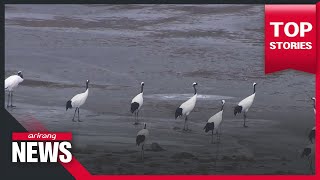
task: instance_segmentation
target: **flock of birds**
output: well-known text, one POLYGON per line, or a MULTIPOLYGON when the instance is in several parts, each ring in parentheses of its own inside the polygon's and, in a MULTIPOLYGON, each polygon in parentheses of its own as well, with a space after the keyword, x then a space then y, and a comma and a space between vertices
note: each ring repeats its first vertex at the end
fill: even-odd
MULTIPOLYGON (((186 131, 188 130, 188 116, 193 110, 196 104, 197 98, 197 91, 196 86, 198 85, 195 81, 192 85, 194 90, 194 95, 189 99, 183 103, 176 109, 175 114, 175 119, 180 117, 185 116, 184 122, 184 126, 183 130, 186 131)), ((219 144, 221 134, 219 128, 222 122, 223 118, 223 113, 225 101, 224 99, 220 102, 222 103, 220 111, 215 114, 211 117, 209 119, 204 127, 204 130, 207 134, 210 130, 212 135, 211 139, 211 143, 213 143, 214 132, 216 132, 216 140, 219 144)), ((85 92, 76 95, 66 103, 66 110, 70 109, 75 108, 74 116, 72 120, 73 122, 78 111, 78 120, 80 123, 80 107, 86 102, 89 92, 89 79, 86 82, 86 88, 85 92)), ((256 93, 256 87, 257 83, 253 83, 253 93, 249 96, 240 101, 234 109, 234 113, 235 117, 238 113, 243 113, 243 127, 248 127, 246 123, 247 114, 254 101, 256 93)), ((21 70, 15 75, 8 77, 5 81, 5 90, 8 91, 8 102, 7 107, 15 107, 12 102, 13 96, 13 90, 24 80, 21 70)), ((141 82, 141 89, 140 93, 133 98, 131 102, 131 113, 134 114, 135 120, 135 125, 139 123, 139 112, 143 104, 143 98, 144 82, 141 82)), ((315 128, 314 126, 310 132, 309 131, 308 137, 311 143, 311 144, 304 148, 301 157, 307 157, 312 169, 312 154, 314 154, 314 147, 313 143, 315 138, 315 128)), ((141 146, 141 158, 144 159, 144 145, 149 135, 149 131, 146 124, 144 122, 144 128, 137 133, 136 140, 136 145, 141 146)), ((313 103, 314 113, 316 113, 316 100, 313 96, 313 103)))
MULTIPOLYGON (((183 130, 186 131, 188 130, 188 116, 193 110, 196 104, 197 98, 197 91, 196 86, 198 85, 195 81, 192 85, 194 90, 194 95, 189 99, 183 103, 176 109, 175 114, 175 120, 179 117, 185 116, 184 122, 184 126, 183 130)), ((211 143, 213 143, 214 132, 216 132, 217 143, 221 142, 220 141, 220 135, 219 128, 221 123, 223 119, 223 111, 225 100, 222 100, 222 106, 220 111, 212 116, 207 122, 204 128, 206 133, 210 131, 212 135, 211 139, 211 143)), ((238 104, 234 109, 234 115, 240 113, 244 113, 243 127, 248 127, 246 124, 247 113, 252 105, 255 97, 256 91, 256 87, 257 83, 253 83, 253 94, 247 97, 238 103, 238 104)), ((139 120, 138 115, 141 108, 143 104, 143 94, 144 82, 141 82, 141 92, 132 99, 131 104, 131 113, 134 113, 135 119, 135 124, 139 124, 139 120)), ((145 123, 144 129, 140 131, 137 136, 136 140, 137 146, 142 142, 146 141, 147 137, 149 133, 147 129, 145 123)), ((143 150, 143 144, 142 146, 142 152, 143 150)))

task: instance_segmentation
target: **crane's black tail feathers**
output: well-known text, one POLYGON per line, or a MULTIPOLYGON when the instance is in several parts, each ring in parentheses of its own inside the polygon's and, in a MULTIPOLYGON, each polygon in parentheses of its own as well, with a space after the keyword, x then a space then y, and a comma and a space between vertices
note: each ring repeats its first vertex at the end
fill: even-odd
POLYGON ((66 104, 66 111, 70 108, 71 110, 72 106, 71 101, 70 99, 66 104))
POLYGON ((308 157, 311 153, 311 148, 304 148, 304 149, 301 155, 301 158, 305 157, 304 156, 308 157))
POLYGON ((313 143, 313 139, 315 139, 315 130, 311 130, 308 136, 309 139, 311 143, 313 143))
POLYGON ((132 103, 131 104, 131 113, 135 112, 139 107, 139 103, 135 102, 134 102, 132 103))
POLYGON ((207 123, 204 128, 206 133, 211 130, 214 130, 214 122, 210 122, 212 123, 207 123))
POLYGON ((175 112, 175 119, 176 119, 180 116, 182 116, 182 110, 184 109, 180 108, 177 108, 175 112))
POLYGON ((136 138, 136 145, 138 146, 143 142, 145 141, 145 136, 143 135, 138 135, 136 138))
POLYGON ((242 106, 237 105, 234 109, 234 114, 235 116, 238 112, 240 114, 242 110, 242 106))

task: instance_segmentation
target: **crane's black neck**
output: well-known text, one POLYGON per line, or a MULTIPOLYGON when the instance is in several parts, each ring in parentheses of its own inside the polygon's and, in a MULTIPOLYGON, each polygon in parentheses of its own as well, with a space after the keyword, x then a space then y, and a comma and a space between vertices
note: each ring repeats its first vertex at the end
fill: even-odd
POLYGON ((144 129, 146 129, 146 123, 144 126, 144 129))
POLYGON ((89 82, 86 82, 86 91, 88 88, 89 82))
POLYGON ((141 93, 143 93, 144 84, 142 84, 141 87, 141 93))
POLYGON ((254 84, 253 95, 256 91, 256 84, 254 84))
POLYGON ((194 94, 197 94, 197 90, 195 86, 196 85, 193 86, 194 90, 194 94))
POLYGON ((23 74, 20 72, 18 72, 18 76, 20 76, 23 80, 23 74))
POLYGON ((224 106, 224 104, 222 104, 221 111, 223 110, 224 106))

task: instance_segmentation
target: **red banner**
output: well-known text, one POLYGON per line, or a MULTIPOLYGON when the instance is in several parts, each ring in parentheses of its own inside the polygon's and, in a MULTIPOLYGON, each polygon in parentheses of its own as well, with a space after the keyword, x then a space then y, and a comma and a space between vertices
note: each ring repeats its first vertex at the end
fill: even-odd
POLYGON ((30 132, 26 133, 14 132, 12 134, 12 140, 15 141, 68 141, 72 140, 72 133, 70 132, 60 132, 56 133, 48 132, 30 132))
POLYGON ((310 73, 316 73, 316 50, 317 46, 316 29, 316 5, 266 5, 265 8, 265 73, 272 73, 278 71, 289 69, 293 69, 310 73))

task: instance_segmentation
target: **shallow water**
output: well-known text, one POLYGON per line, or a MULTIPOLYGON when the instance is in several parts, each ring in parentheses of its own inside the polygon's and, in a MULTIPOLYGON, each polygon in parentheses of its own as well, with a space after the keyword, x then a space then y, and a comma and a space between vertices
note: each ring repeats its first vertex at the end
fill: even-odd
POLYGON ((308 74, 291 71, 281 72, 266 76, 264 72, 263 21, 263 6, 256 5, 71 5, 6 5, 5 26, 6 40, 5 45, 6 77, 22 69, 25 80, 17 90, 14 97, 18 107, 9 111, 22 122, 30 116, 37 118, 53 131, 72 131, 74 135, 74 154, 93 174, 269 174, 306 174, 311 173, 304 160, 297 157, 301 149, 308 144, 306 137, 307 131, 314 126, 314 117, 311 98, 314 94, 314 77, 308 74), (140 81, 145 81, 145 102, 140 114, 142 122, 147 122, 150 133, 149 145, 153 142, 159 143, 166 151, 159 152, 147 151, 145 162, 139 160, 139 148, 135 146, 135 135, 143 126, 132 126, 133 118, 129 111, 131 99, 140 91, 140 81), (202 130, 207 120, 215 113, 219 111, 222 98, 226 100, 224 115, 222 145, 210 144, 210 134, 205 134, 202 130), (192 82, 197 82, 199 95, 196 107, 189 117, 190 132, 182 132, 183 119, 174 120, 174 110, 185 100, 192 96, 193 91, 192 82), (81 110, 81 118, 85 121, 80 123, 72 123, 73 110, 65 112, 65 103, 76 94, 84 91, 87 78, 91 81, 89 98, 81 110), (240 100, 252 93, 252 82, 258 82, 256 99, 248 114, 250 128, 242 128, 242 115, 234 117, 233 108, 240 100))

